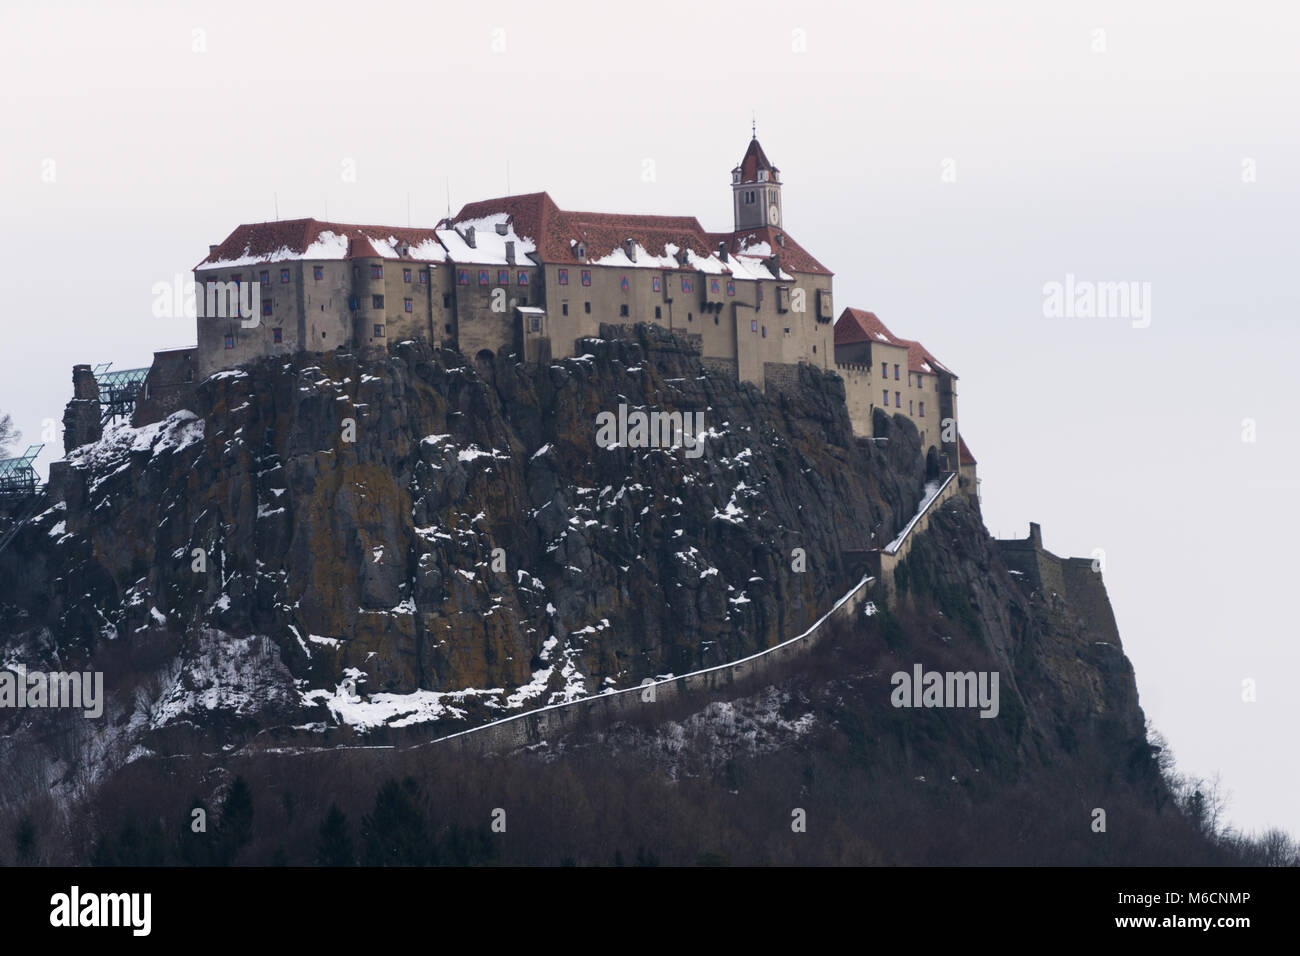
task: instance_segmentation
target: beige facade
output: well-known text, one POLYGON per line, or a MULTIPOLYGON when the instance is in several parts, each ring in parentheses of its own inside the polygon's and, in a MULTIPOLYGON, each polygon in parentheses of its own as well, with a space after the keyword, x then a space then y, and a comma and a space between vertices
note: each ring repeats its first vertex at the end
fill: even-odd
POLYGON ((235 319, 199 318, 197 357, 199 377, 267 355, 346 348, 377 350, 396 340, 421 337, 487 364, 510 353, 530 362, 574 355, 578 339, 597 336, 602 324, 653 323, 682 334, 699 347, 704 366, 765 388, 778 389, 796 381, 800 363, 838 372, 844 380, 850 418, 857 433, 870 436, 874 409, 907 416, 920 432, 928 469, 937 473, 968 465, 958 449, 956 377, 916 342, 897 338, 871 314, 849 309, 835 321, 832 274, 785 233, 780 175, 754 139, 732 175, 733 230, 709 234, 693 217, 631 216, 561 211, 544 192, 473 203, 432 229, 345 225, 308 220, 242 225, 195 268, 196 281, 256 282, 263 298, 255 327, 235 319))

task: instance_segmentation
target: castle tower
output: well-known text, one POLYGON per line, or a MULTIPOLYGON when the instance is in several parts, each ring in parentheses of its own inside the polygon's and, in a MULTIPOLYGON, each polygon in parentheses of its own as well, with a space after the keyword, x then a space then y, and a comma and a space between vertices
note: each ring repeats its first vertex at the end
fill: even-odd
POLYGON ((778 227, 782 224, 781 185, 778 169, 770 163, 756 138, 755 133, 741 162, 732 172, 734 220, 736 230, 753 229, 769 226, 778 227))

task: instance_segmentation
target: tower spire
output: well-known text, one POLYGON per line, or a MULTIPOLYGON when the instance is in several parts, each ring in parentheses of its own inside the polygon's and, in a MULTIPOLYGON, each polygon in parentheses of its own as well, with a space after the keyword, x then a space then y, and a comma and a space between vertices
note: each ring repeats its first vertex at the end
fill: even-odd
POLYGON ((756 113, 752 112, 751 117, 751 127, 752 139, 756 141, 756 113))

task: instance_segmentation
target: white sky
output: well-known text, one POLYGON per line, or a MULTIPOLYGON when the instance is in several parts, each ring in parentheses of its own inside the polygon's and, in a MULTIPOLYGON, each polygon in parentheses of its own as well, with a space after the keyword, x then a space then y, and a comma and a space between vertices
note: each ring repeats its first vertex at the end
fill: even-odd
POLYGON ((0 404, 36 442, 44 419, 61 419, 74 361, 147 366, 153 349, 193 343, 190 323, 151 316, 152 284, 183 275, 240 222, 282 217, 404 225, 428 225, 453 206, 513 191, 547 189, 562 208, 695 215, 711 230, 730 227, 729 171, 745 150, 752 110, 767 154, 783 170, 785 223, 798 241, 836 272, 837 305, 874 309, 898 335, 920 339, 959 375, 963 431, 980 463, 986 522, 995 534, 1022 536, 1037 519, 1053 552, 1085 556, 1104 548, 1107 583, 1146 711, 1171 740, 1183 771, 1224 774, 1238 826, 1299 825, 1295 733, 1300 724, 1300 658, 1292 598, 1300 482, 1293 368, 1300 300, 1293 277, 1298 216, 1300 12, 1286 2, 890 3, 607 4, 225 3, 8 3, 0 11, 3 211, 0 293, 9 317, 0 365, 0 404), (1044 319, 1042 286, 1065 278, 1151 282, 1152 325, 1137 330, 1125 319, 1044 319), (1244 678, 1258 681, 1258 702, 1241 701, 1244 678), (1242 419, 1256 420, 1257 442, 1241 441, 1242 419), (1257 182, 1242 182, 1243 160, 1254 160, 1257 182))

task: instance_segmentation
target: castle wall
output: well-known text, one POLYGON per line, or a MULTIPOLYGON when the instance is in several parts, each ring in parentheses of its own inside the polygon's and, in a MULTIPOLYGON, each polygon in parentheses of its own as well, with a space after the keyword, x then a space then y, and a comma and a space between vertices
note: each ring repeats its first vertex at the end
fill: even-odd
POLYGON ((850 620, 861 611, 874 592, 872 579, 866 578, 840 599, 832 609, 804 633, 772 648, 738 661, 653 683, 542 708, 433 741, 474 753, 500 753, 539 743, 547 738, 579 729, 589 721, 609 722, 678 698, 686 693, 705 689, 714 690, 766 673, 776 666, 801 657, 819 644, 828 621, 850 620))
POLYGON ((515 307, 539 305, 545 300, 542 285, 542 270, 530 262, 512 265, 494 265, 461 263, 451 264, 447 268, 455 287, 454 299, 458 348, 466 357, 475 358, 481 350, 491 351, 494 356, 515 346, 517 330, 515 307), (481 284, 480 273, 486 273, 487 284, 481 284), (493 308, 494 302, 504 307, 498 310, 493 308), (521 275, 527 279, 525 283, 519 282, 521 275))
POLYGON ((956 470, 958 463, 956 436, 958 429, 953 429, 954 441, 945 444, 942 440, 942 420, 946 417, 956 418, 956 390, 953 376, 936 370, 932 373, 914 372, 908 369, 908 350, 904 347, 881 342, 863 342, 835 348, 836 363, 835 370, 844 381, 849 414, 856 434, 867 436, 871 435, 871 418, 874 408, 881 407, 890 414, 902 414, 914 423, 920 435, 923 454, 934 448, 937 454, 948 455, 946 471, 956 470))
POLYGON ((160 421, 176 411, 187 406, 195 388, 197 361, 197 348, 183 348, 155 352, 152 364, 141 389, 132 418, 133 428, 160 421))

